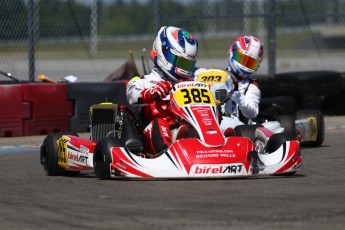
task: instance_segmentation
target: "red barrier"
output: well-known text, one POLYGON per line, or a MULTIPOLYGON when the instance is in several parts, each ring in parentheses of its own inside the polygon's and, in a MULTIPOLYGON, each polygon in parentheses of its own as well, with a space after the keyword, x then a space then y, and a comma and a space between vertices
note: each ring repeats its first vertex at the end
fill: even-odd
POLYGON ((66 84, 62 83, 32 83, 28 84, 23 84, 22 89, 23 101, 30 103, 31 111, 30 118, 24 121, 23 131, 24 135, 42 135, 54 132, 68 131, 68 118, 73 115, 73 103, 67 100, 67 88, 66 84))
POLYGON ((30 114, 30 107, 28 103, 22 101, 22 92, 20 84, 5 84, 0 86, 0 129, 0 137, 8 137, 23 136, 23 118, 29 118, 30 114))

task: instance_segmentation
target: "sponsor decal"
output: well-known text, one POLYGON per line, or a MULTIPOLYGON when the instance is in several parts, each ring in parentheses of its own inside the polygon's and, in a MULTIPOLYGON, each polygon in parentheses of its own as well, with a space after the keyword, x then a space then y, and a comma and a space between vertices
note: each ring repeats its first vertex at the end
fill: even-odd
POLYGON ((236 156, 237 155, 233 153, 233 150, 225 149, 212 149, 210 150, 200 150, 196 151, 196 156, 194 156, 198 159, 207 158, 235 158, 236 156))
POLYGON ((176 85, 177 89, 181 88, 190 87, 195 87, 208 88, 208 85, 203 83, 197 82, 192 82, 188 83, 180 84, 176 85))
POLYGON ((198 113, 195 115, 199 115, 201 119, 201 122, 205 124, 206 125, 212 126, 213 122, 212 111, 211 111, 207 109, 200 109, 200 107, 195 107, 197 108, 192 108, 193 112, 194 112, 198 113))
POLYGON ((116 162, 115 164, 120 167, 124 169, 126 169, 126 165, 124 164, 120 161, 121 162, 116 162))
POLYGON ((207 134, 217 134, 217 131, 206 131, 207 134))
POLYGON ((68 159, 82 163, 86 164, 87 162, 88 157, 86 156, 81 155, 77 154, 73 154, 72 152, 68 152, 68 159))
POLYGON ((169 135, 166 127, 165 126, 161 126, 161 130, 162 130, 164 136, 168 138, 169 138, 169 135))
POLYGON ((244 166, 241 164, 228 164, 226 165, 193 165, 192 171, 196 176, 201 175, 240 175, 244 174, 244 166))
POLYGON ((225 153, 219 154, 217 153, 209 154, 205 153, 207 154, 202 154, 196 155, 196 159, 209 158, 235 158, 236 156, 235 154, 225 153))
POLYGON ((218 158, 219 156, 220 155, 216 153, 214 154, 204 154, 196 155, 197 160, 198 159, 205 158, 218 158))
POLYGON ((89 148, 86 147, 82 145, 80 145, 80 152, 87 154, 89 154, 89 148))

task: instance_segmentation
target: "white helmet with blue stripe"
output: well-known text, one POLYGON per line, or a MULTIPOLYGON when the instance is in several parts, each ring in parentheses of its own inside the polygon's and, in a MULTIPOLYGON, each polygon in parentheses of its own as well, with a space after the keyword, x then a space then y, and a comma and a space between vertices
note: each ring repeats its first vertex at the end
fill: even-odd
POLYGON ((186 79, 190 78, 194 70, 197 58, 198 46, 198 42, 190 33, 183 29, 171 26, 165 26, 160 29, 156 38, 154 42, 153 47, 151 53, 151 57, 154 63, 170 78, 174 81, 182 79, 186 79))

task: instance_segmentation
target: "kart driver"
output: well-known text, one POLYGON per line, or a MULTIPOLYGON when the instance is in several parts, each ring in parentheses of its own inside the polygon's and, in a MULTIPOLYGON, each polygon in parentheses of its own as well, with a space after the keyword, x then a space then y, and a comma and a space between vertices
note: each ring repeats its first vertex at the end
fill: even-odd
POLYGON ((155 39, 151 53, 151 58, 154 62, 154 66, 150 74, 134 77, 128 82, 126 92, 129 104, 150 104, 143 107, 145 120, 150 122, 143 131, 143 136, 145 148, 147 153, 157 154, 170 146, 178 133, 183 133, 185 126, 176 127, 176 116, 169 111, 158 108, 163 107, 167 108, 166 101, 163 100, 169 93, 172 88, 172 83, 182 80, 188 80, 191 76, 194 70, 197 58, 198 46, 198 42, 190 33, 183 29, 171 26, 163 26, 159 31, 155 39), (156 104, 162 105, 157 107, 156 104))
MULTIPOLYGON (((224 115, 220 125, 221 130, 224 132, 225 136, 235 135, 234 128, 239 125, 246 123, 248 119, 252 119, 257 117, 259 112, 259 105, 261 97, 261 92, 258 83, 254 80, 253 75, 258 69, 263 59, 263 44, 254 36, 239 36, 232 44, 229 50, 227 59, 229 65, 226 70, 229 72, 226 83, 218 83, 222 85, 214 85, 211 87, 220 88, 225 88, 230 91, 228 99, 222 108, 222 112, 224 115)), ((196 76, 206 69, 198 69, 195 73, 196 76)))

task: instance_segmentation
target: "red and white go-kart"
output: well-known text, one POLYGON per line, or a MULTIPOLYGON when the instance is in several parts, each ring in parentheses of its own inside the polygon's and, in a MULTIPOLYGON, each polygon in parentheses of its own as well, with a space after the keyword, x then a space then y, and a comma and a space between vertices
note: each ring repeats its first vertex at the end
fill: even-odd
POLYGON ((84 170, 94 170, 96 176, 102 179, 119 178, 209 178, 225 178, 280 174, 287 175, 293 175, 300 166, 302 161, 299 142, 290 138, 283 133, 274 134, 263 127, 258 127, 255 132, 258 137, 267 139, 265 147, 246 137, 238 136, 225 137, 219 127, 219 110, 207 83, 193 81, 176 83, 170 93, 169 109, 188 125, 193 131, 194 135, 174 141, 169 148, 157 155, 149 157, 143 148, 134 146, 132 137, 127 133, 129 129, 125 127, 127 119, 122 107, 115 104, 106 103, 92 106, 90 109, 91 127, 90 139, 83 138, 71 133, 57 133, 49 134, 45 139, 41 147, 40 161, 48 175, 76 174, 84 170))

